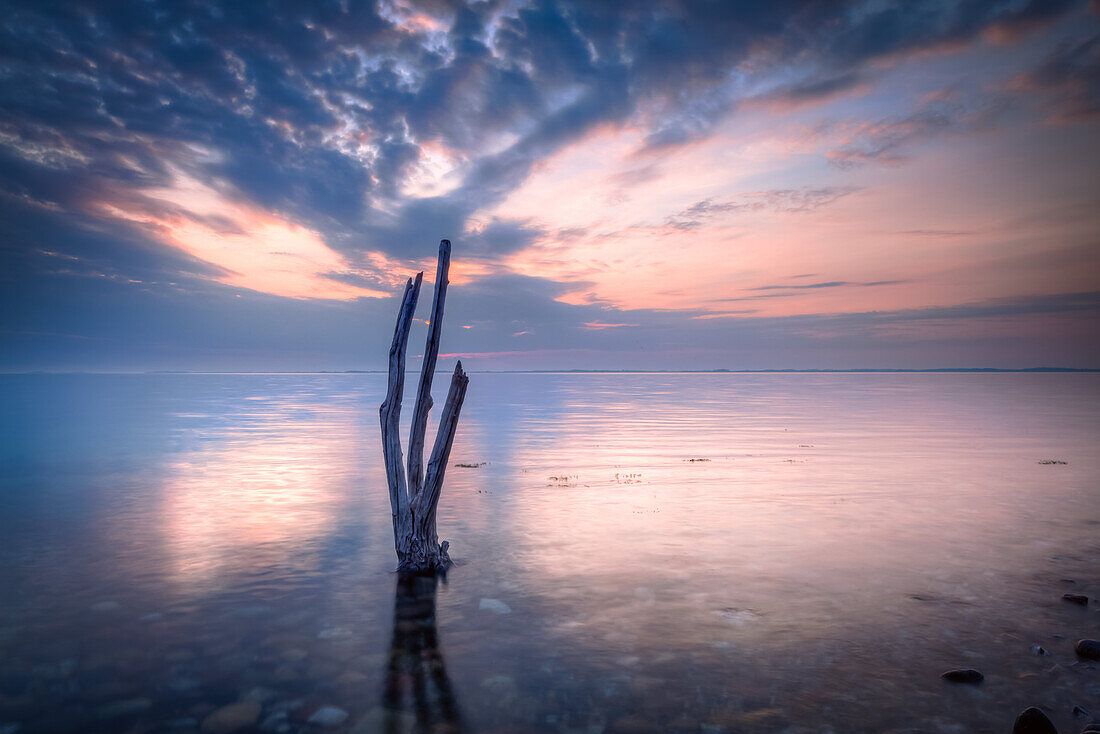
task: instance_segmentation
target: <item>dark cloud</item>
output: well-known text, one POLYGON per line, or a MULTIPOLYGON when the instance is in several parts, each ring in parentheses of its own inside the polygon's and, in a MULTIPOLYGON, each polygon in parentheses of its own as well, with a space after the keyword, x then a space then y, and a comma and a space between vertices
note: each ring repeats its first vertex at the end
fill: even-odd
POLYGON ((1068 121, 1092 118, 1100 114, 1100 35, 1095 35, 1081 42, 1060 44, 1037 68, 1018 77, 1012 86, 1036 93, 1047 102, 1047 110, 1054 110, 1050 116, 1057 120, 1068 121))

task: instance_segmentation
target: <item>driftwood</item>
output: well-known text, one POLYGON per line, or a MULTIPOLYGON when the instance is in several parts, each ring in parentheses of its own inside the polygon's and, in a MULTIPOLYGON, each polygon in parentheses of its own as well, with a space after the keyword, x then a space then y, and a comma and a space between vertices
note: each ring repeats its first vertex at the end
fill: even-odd
POLYGON ((387 395, 380 408, 383 451, 393 519, 394 539, 400 569, 419 571, 441 570, 450 565, 447 542, 439 543, 436 528, 436 513, 443 480, 468 382, 460 362, 456 365, 432 452, 425 472, 423 466, 423 452, 428 414, 433 404, 430 392, 438 353, 446 291, 451 244, 443 239, 440 244, 433 306, 409 440, 408 475, 403 465, 399 430, 405 371, 405 356, 409 333, 421 286, 423 273, 407 281, 389 354, 389 373, 387 395))

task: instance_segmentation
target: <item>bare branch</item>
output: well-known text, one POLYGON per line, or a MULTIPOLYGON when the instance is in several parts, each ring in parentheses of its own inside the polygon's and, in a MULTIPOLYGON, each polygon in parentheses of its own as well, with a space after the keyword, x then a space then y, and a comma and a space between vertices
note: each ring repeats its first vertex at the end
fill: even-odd
POLYGON ((449 240, 443 239, 440 243, 438 256, 433 303, 416 402, 412 419, 408 449, 408 493, 414 500, 420 492, 423 479, 423 450, 428 414, 433 404, 431 389, 438 354, 447 287, 451 244, 449 240))
POLYGON ((440 423, 433 449, 428 465, 423 489, 417 497, 414 512, 418 524, 431 532, 429 536, 433 542, 435 538, 435 516, 445 472, 455 435, 457 424, 469 381, 459 360, 453 374, 448 396, 441 415, 440 423))
POLYGON ((389 370, 387 394, 380 408, 380 415, 384 458, 394 525, 395 537, 411 528, 411 513, 402 458, 399 429, 404 380, 406 347, 411 323, 417 302, 423 274, 418 272, 414 282, 411 278, 407 283, 395 328, 394 336, 389 355, 389 370))

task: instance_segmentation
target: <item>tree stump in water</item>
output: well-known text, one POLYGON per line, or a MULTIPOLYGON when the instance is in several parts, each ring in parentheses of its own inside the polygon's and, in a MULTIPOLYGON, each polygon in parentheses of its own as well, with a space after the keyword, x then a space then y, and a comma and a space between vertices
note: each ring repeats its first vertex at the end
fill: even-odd
POLYGON ((408 475, 403 464, 399 431, 404 382, 406 346, 423 276, 422 272, 407 282, 389 354, 389 372, 387 394, 380 408, 383 451, 393 520, 394 538, 399 570, 414 571, 444 570, 451 564, 447 542, 439 543, 436 528, 436 510, 461 408, 469 381, 459 361, 454 371, 432 452, 425 471, 423 465, 423 452, 428 413, 433 404, 430 392, 438 353, 449 266, 451 244, 447 239, 440 242, 433 306, 409 440, 408 475))

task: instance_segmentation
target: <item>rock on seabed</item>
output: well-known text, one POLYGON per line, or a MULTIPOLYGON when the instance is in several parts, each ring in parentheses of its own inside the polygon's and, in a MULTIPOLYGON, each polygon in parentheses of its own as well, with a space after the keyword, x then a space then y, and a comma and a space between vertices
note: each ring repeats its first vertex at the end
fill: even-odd
POLYGON ((230 734, 253 726, 258 719, 261 709, 261 705, 258 701, 250 700, 224 706, 209 714, 202 722, 200 729, 203 734, 230 734))
POLYGON ((1057 730, 1049 719, 1040 709, 1033 707, 1028 707, 1018 715, 1015 721, 1012 732, 1014 734, 1058 734, 1057 730))
POLYGON ((1100 640, 1088 639, 1081 639, 1076 642, 1075 647, 1075 651, 1079 656, 1095 660, 1100 660, 1100 640))
POLYGON ((315 711, 308 719, 307 723, 324 727, 333 727, 341 725, 348 717, 348 712, 333 706, 323 706, 315 711))
POLYGON ((953 682, 975 684, 979 683, 985 678, 981 672, 974 669, 954 669, 945 672, 940 676, 944 679, 953 682))
POLYGON ((503 602, 497 599, 487 598, 482 598, 479 603, 479 611, 486 610, 499 614, 508 614, 511 610, 509 606, 503 602))

